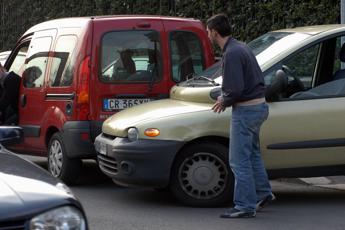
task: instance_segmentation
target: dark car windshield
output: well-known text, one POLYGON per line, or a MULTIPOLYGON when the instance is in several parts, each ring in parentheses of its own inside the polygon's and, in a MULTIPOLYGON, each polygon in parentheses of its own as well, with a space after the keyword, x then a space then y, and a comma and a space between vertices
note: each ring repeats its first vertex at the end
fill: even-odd
POLYGON ((196 78, 201 77, 205 77, 211 79, 215 79, 220 76, 221 76, 221 61, 219 61, 217 62, 199 74, 195 75, 196 78))
POLYGON ((252 50, 255 56, 259 54, 266 49, 272 45, 279 40, 291 34, 293 34, 289 32, 269 32, 259 37, 248 43, 248 45, 252 50))
POLYGON ((210 84, 215 86, 219 85, 219 83, 213 80, 219 78, 221 75, 222 70, 221 67, 221 61, 219 61, 214 64, 199 74, 189 77, 186 81, 180 83, 178 84, 182 86, 186 86, 186 85, 194 87, 199 86, 203 87, 204 86, 209 86, 210 84))
POLYGON ((269 61, 273 59, 277 56, 285 52, 293 47, 297 45, 302 41, 311 36, 311 35, 306 33, 288 32, 281 32, 269 32, 259 37, 248 43, 248 45, 252 50, 257 59, 260 66, 264 65, 269 61))
MULTIPOLYGON (((303 33, 287 32, 269 32, 261 36, 248 43, 248 45, 252 50, 257 59, 260 66, 264 65, 265 63, 281 53, 286 51, 311 35, 303 33)), ((213 85, 222 83, 222 78, 220 77, 222 74, 221 61, 219 61, 214 64, 199 74, 194 76, 185 82, 183 84, 190 83, 194 86, 196 85, 205 86, 205 83, 201 82, 207 82, 207 77, 209 81, 210 80, 214 80, 214 82, 208 81, 207 85, 211 84, 213 85), (189 81, 193 79, 195 81, 189 81)))

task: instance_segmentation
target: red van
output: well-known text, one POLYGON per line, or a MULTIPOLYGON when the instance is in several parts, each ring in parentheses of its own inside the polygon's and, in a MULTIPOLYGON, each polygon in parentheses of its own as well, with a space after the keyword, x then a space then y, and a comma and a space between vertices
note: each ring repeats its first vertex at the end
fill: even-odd
POLYGON ((18 102, 18 124, 24 129, 25 137, 24 143, 14 148, 21 153, 48 156, 48 163, 51 174, 69 183, 75 182, 83 159, 96 157, 93 143, 95 138, 101 131, 102 122, 108 117, 118 111, 142 103, 168 97, 170 88, 175 84, 204 69, 214 63, 212 48, 202 23, 194 19, 152 16, 124 16, 108 16, 60 19, 45 22, 32 27, 20 38, 5 64, 7 69, 18 74, 21 78, 18 102))

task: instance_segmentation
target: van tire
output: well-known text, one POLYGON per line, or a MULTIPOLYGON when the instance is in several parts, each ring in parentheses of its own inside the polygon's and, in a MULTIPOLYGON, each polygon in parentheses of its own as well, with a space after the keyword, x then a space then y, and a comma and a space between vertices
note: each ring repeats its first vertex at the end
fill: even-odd
POLYGON ((232 200, 234 183, 233 175, 228 162, 228 148, 221 144, 214 142, 201 142, 185 147, 177 157, 172 168, 172 174, 170 186, 171 191, 179 201, 188 205, 202 207, 210 207, 227 205, 232 200))
POLYGON ((48 149, 48 169, 51 174, 55 177, 60 179, 66 183, 66 184, 71 185, 76 183, 80 173, 82 165, 82 161, 79 159, 74 159, 68 158, 66 148, 63 141, 62 137, 60 133, 54 133, 51 138, 49 142, 48 149))

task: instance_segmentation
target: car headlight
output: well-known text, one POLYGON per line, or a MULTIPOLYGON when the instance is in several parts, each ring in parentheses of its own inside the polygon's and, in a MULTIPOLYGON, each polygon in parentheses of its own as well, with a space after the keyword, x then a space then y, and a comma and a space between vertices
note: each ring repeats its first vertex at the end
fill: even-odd
POLYGON ((138 130, 135 128, 129 128, 127 132, 128 132, 127 136, 128 136, 129 141, 137 141, 139 136, 138 130))
POLYGON ((30 222, 30 230, 86 230, 86 222, 83 215, 77 208, 67 206, 48 211, 33 218, 30 222))

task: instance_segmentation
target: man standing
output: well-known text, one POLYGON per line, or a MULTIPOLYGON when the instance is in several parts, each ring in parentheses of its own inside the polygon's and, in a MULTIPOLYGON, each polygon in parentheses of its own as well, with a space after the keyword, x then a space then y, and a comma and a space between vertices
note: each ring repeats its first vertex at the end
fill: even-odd
POLYGON ((248 46, 231 37, 231 27, 228 17, 224 14, 219 14, 210 18, 207 22, 207 30, 210 40, 220 46, 223 50, 222 63, 223 76, 222 89, 222 94, 218 98, 212 109, 217 113, 223 112, 226 108, 232 106, 232 112, 230 138, 229 162, 235 178, 234 199, 235 206, 221 214, 220 218, 230 218, 255 217, 257 211, 269 202, 275 199, 270 186, 265 168, 261 157, 259 139, 259 135, 261 124, 268 118, 268 106, 265 101, 265 87, 262 72, 253 53, 248 46))
POLYGON ((18 105, 19 89, 21 78, 17 74, 13 72, 8 72, 0 63, 0 124, 7 125, 18 124, 18 105))

